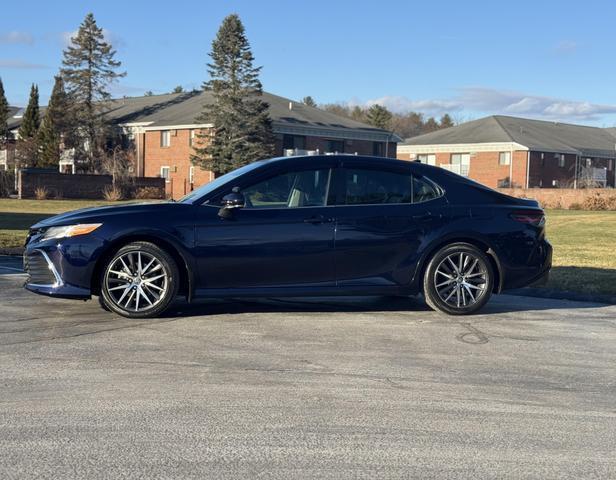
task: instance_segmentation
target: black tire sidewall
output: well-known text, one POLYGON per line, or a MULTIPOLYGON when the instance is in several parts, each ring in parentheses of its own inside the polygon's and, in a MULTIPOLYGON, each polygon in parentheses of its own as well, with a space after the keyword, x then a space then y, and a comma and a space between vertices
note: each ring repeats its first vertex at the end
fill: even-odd
POLYGON ((494 271, 491 262, 486 254, 478 248, 473 245, 465 243, 457 243, 444 247, 436 252, 431 259, 425 272, 423 285, 425 298, 428 305, 434 309, 450 315, 466 315, 474 313, 481 309, 489 301, 494 285, 494 271), (442 260, 454 253, 468 253, 477 257, 482 262, 486 272, 486 291, 478 302, 466 307, 455 307, 448 304, 443 301, 438 294, 433 280, 438 266, 442 260))
POLYGON ((177 294, 179 286, 179 271, 176 263, 172 256, 164 250, 156 245, 148 242, 133 242, 122 247, 115 252, 107 261, 101 275, 101 297, 107 309, 119 315, 129 318, 150 318, 159 316, 167 309, 177 294), (109 268, 115 261, 120 256, 130 252, 136 252, 139 251, 155 256, 162 266, 165 272, 168 276, 168 281, 169 287, 165 293, 163 298, 155 307, 145 310, 136 312, 124 309, 118 306, 112 299, 107 289, 105 279, 109 268))

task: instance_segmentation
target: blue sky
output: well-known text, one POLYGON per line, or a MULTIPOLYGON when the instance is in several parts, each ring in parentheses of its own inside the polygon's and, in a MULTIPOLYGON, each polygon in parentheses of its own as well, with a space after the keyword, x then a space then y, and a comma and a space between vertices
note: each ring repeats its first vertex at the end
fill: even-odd
POLYGON ((437 116, 447 111, 460 121, 496 113, 606 126, 616 125, 616 62, 614 56, 616 17, 616 4, 609 1, 441 1, 282 1, 115 1, 28 1, 3 4, 0 20, 0 72, 10 104, 25 105, 31 82, 39 83, 42 104, 46 102, 67 39, 90 10, 113 43, 128 75, 112 88, 114 96, 139 95, 148 90, 161 94, 180 84, 187 88, 199 87, 206 77, 205 65, 211 42, 224 16, 235 11, 242 18, 258 65, 263 65, 262 78, 265 90, 297 100, 311 94, 319 103, 338 102, 367 105, 377 102, 397 111, 415 110, 437 116))

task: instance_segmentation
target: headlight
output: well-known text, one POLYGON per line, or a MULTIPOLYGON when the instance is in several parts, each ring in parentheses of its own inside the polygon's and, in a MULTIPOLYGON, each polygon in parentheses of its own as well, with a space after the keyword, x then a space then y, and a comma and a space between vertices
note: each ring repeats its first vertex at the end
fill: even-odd
POLYGON ((88 234, 100 227, 103 223, 96 223, 92 224, 78 224, 65 226, 51 227, 45 231, 41 240, 46 240, 58 238, 65 238, 88 234))

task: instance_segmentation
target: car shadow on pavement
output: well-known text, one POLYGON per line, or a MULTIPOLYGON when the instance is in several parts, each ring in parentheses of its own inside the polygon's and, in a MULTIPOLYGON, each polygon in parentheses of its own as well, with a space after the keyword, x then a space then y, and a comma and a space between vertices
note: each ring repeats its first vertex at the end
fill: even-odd
MULTIPOLYGON (((295 312, 299 313, 356 312, 432 312, 421 296, 403 297, 322 297, 290 298, 237 298, 221 300, 201 300, 190 303, 178 301, 164 315, 164 317, 186 317, 228 314, 261 313, 267 312, 276 313, 295 312)), ((600 307, 602 304, 569 301, 563 300, 504 295, 495 295, 478 314, 493 314, 543 310, 589 308, 600 307)))

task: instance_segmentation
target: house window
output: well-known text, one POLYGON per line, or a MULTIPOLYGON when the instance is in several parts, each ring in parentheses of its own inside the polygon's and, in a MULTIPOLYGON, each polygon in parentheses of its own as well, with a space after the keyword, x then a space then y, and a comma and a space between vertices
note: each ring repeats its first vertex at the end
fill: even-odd
POLYGON ((161 135, 160 142, 161 147, 168 147, 170 146, 171 132, 168 130, 162 130, 160 134, 161 135))
POLYGON ((588 168, 592 166, 592 160, 593 159, 589 158, 584 159, 586 160, 586 167, 588 168))
POLYGON ((511 152, 500 152, 499 155, 499 165, 510 165, 511 161, 511 152))
POLYGON ((565 167, 565 156, 564 154, 560 154, 558 161, 558 166, 562 168, 565 167))
POLYGON ((190 166, 189 171, 189 182, 192 186, 194 183, 194 166, 190 166))
POLYGON ((613 168, 613 160, 611 159, 609 160, 608 161, 608 169, 610 172, 613 168))
POLYGON ((195 129, 191 129, 189 132, 189 146, 193 146, 196 138, 196 131, 195 129))
POLYGON ((306 137, 298 135, 283 135, 283 149, 285 150, 290 149, 294 149, 305 150, 306 146, 306 137))
POLYGON ((326 152, 333 153, 344 153, 344 141, 340 140, 326 140, 326 152))
POLYGON ((170 180, 170 167, 168 166, 161 166, 160 171, 160 177, 166 179, 164 180, 168 183, 170 180))
POLYGON ((421 154, 417 155, 417 160, 424 164, 435 166, 436 164, 436 155, 434 154, 421 154))
POLYGON ((451 171, 463 176, 468 176, 469 171, 470 167, 470 153, 455 153, 451 155, 450 159, 451 167, 451 171))
POLYGON ((374 156, 384 156, 384 143, 382 142, 373 142, 373 152, 372 152, 374 156))

